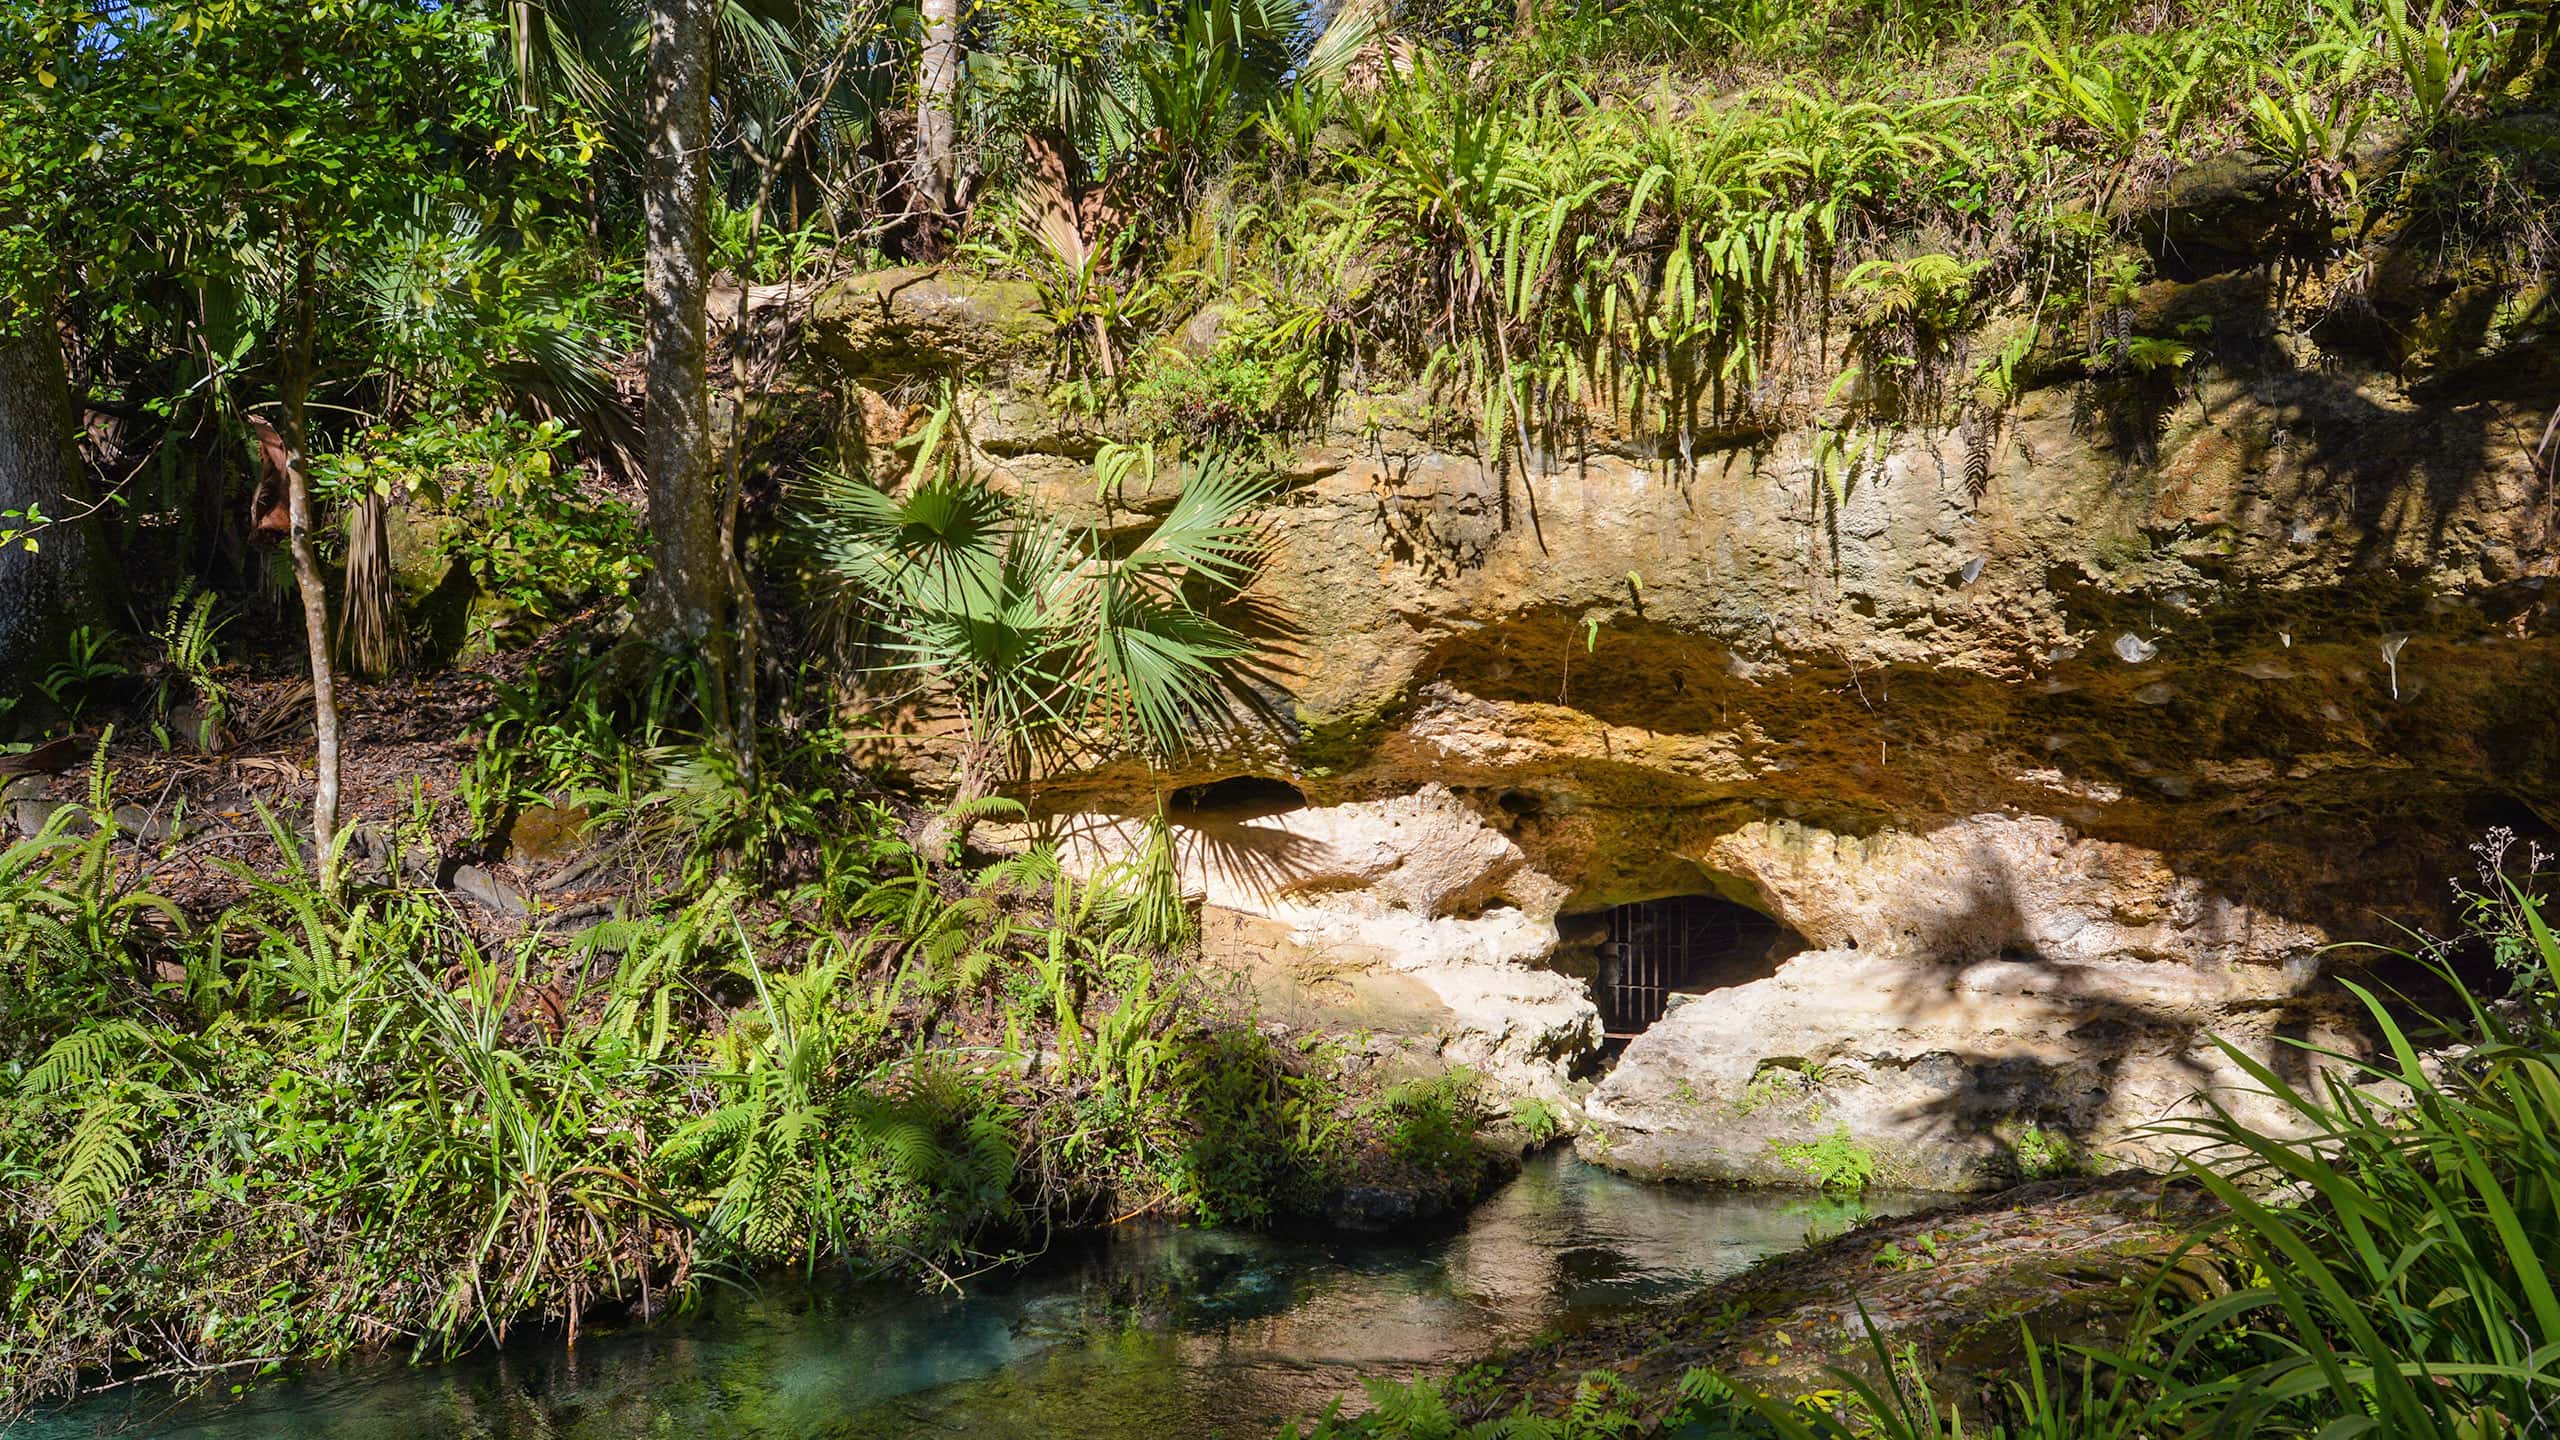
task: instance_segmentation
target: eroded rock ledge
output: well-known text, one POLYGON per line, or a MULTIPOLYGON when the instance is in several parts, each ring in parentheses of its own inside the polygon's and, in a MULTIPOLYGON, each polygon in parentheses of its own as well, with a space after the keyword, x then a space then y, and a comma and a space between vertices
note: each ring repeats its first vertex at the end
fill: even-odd
MULTIPOLYGON (((1466 1064, 1568 1116, 1587 1156, 1648 1174, 1802 1180, 1780 1151, 1842 1130, 1905 1183, 1985 1187, 2015 1174, 2021 1143, 2156 1162, 2141 1125, 2236 1077, 2213 1035, 2265 1061, 2297 1062, 2297 1042, 2355 1044, 2322 947, 2447 925, 2445 880, 2490 825, 2547 832, 2560 813, 2560 587, 2552 481, 2533 454, 2560 388, 2553 346, 2522 330, 2447 336, 2452 292, 2373 295, 2394 334, 2435 337, 2423 354, 2327 323, 2318 289, 2231 267, 2144 292, 2143 325, 2209 331, 2192 371, 2134 416, 2083 379, 2032 391, 1988 435, 1916 424, 1886 433, 1879 463, 1837 504, 1818 477, 1810 428, 1721 438, 1691 459, 1596 426, 1521 465, 1487 465, 1412 396, 1355 395, 1290 454, 1256 603, 1287 622, 1265 689, 1274 724, 1175 776, 1111 767, 1048 782, 1030 799, 1084 863, 1098 863, 1169 798, 1193 885, 1209 902, 1208 948, 1284 1020, 1363 1037, 1385 1060, 1466 1064), (1687 979, 1692 996, 1609 1058, 1593 993, 1611 907, 1678 895, 1720 896, 1786 927, 1776 970, 1687 979)), ((963 394, 969 439, 993 471, 1083 522, 1124 527, 1170 503, 1161 484, 1097 499, 1090 464, 1101 428, 1049 405, 1028 371, 963 394)), ((900 276, 890 330, 838 324, 822 338, 866 425, 898 426, 874 390, 936 345, 981 366, 986 346, 938 340, 934 326, 990 302, 982 287, 947 303, 900 276)))

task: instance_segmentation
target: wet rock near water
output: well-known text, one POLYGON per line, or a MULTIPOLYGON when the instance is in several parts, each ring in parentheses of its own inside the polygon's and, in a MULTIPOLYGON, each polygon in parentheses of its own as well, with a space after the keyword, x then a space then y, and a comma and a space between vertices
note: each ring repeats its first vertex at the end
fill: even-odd
POLYGON ((1493 1143, 1479 1143, 1435 1166, 1425 1167, 1372 1151, 1355 1161, 1356 1178, 1336 1189, 1326 1202, 1325 1221, 1337 1229, 1369 1233, 1395 1232, 1462 1214, 1520 1172, 1520 1153, 1493 1143))
POLYGON ((1606 1368, 1655 1400, 1654 1419, 1688 1370, 1705 1369, 1782 1399, 1841 1387, 1841 1371, 1885 1386, 1894 1356, 1927 1369, 1903 1378, 1963 1397, 1994 1387, 2022 1363, 2021 1326, 2048 1345, 2121 1338, 2165 1264, 2179 1262, 2167 1293, 2173 1300, 2223 1288, 2217 1250, 2196 1243, 2219 1215, 2202 1188, 2153 1174, 2039 1182, 1973 1201, 1878 1222, 1761 1264, 1671 1307, 1606 1322, 1496 1360, 1497 1380, 1466 1403, 1473 1414, 1562 1413, 1586 1371, 1606 1368))

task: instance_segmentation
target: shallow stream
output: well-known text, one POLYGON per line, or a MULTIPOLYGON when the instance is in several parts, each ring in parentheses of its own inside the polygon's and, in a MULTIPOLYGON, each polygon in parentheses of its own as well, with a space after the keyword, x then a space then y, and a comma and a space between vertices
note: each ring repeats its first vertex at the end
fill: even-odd
POLYGON ((174 1401, 165 1394, 119 1392, 11 1430, 10 1440, 128 1435, 210 1440, 628 1440, 632 1437, 721 1437, 725 1440, 879 1440, 947 1435, 979 1440, 1154 1440, 1260 1437, 1377 1377, 1449 1369, 1559 1322, 1677 1296, 1846 1222, 1842 1207, 1810 1197, 1650 1186, 1549 1154, 1464 1220, 1429 1236, 1389 1239, 1162 1229, 1118 1233, 938 1297, 878 1286, 782 1287, 721 1300, 693 1318, 582 1340, 574 1354, 547 1338, 432 1367, 383 1362, 341 1368, 230 1400, 174 1401))

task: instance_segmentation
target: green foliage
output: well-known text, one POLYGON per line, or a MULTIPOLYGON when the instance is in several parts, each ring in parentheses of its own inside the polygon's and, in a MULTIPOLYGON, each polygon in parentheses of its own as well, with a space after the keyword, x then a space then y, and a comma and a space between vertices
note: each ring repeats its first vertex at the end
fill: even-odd
POLYGON ((1371 6, 1338 5, 1321 33, 1309 23, 1313 9, 1299 0, 1185 0, 1161 6, 1138 6, 1118 0, 1005 0, 992 8, 994 45, 982 57, 988 117, 1001 132, 1053 134, 1069 142, 1076 171, 1093 175, 1123 207, 1185 206, 1289 86, 1322 84, 1338 73, 1375 26, 1371 6))
POLYGON ((1542 1146, 1553 1140, 1564 1130, 1564 1119, 1552 1105, 1531 1096, 1514 1101, 1509 1114, 1510 1124, 1534 1147, 1542 1146))
POLYGON ((1515 1440, 1516 1436, 1545 1440, 1630 1440, 1639 1435, 1666 1433, 1712 1440, 1772 1433, 1752 1423, 1723 1382, 1703 1371, 1692 1371, 1679 1382, 1658 1424, 1639 1419, 1649 1397, 1608 1371, 1595 1371, 1583 1377, 1562 1413, 1551 1418, 1520 1413, 1470 1421, 1462 1419, 1450 1402, 1453 1391, 1463 1397, 1467 1376, 1448 1387, 1426 1379, 1405 1384, 1374 1380, 1367 1385, 1372 1411, 1351 1420, 1330 1412, 1307 1430, 1293 1425, 1282 1432, 1283 1440, 1515 1440))
POLYGON ((1146 822, 1140 847, 1123 862, 1111 879, 1127 902, 1126 913, 1114 937, 1138 950, 1151 952, 1176 949, 1197 938, 1197 922, 1182 892, 1177 841, 1161 810, 1146 822))
POLYGON ((1778 351, 1783 313, 1814 295, 1836 251, 1887 197, 1907 209, 1932 205, 1943 169, 1966 154, 1944 123, 1949 103, 1848 100, 1823 89, 1777 88, 1739 105, 1700 110, 1665 84, 1635 103, 1605 102, 1557 79, 1497 97, 1424 52, 1370 106, 1365 146, 1350 152, 1347 194, 1321 238, 1335 272, 1370 275, 1363 289, 1335 301, 1357 325, 1363 348, 1418 358, 1423 379, 1473 408, 1487 453, 1530 448, 1529 427, 1555 410, 1591 402, 1675 435, 1742 421, 1766 402, 1763 368, 1778 351), (1376 271, 1354 268, 1353 257, 1377 252, 1414 258, 1376 271))
POLYGON ((405 499, 427 513, 453 516, 441 537, 442 554, 464 562, 481 591, 534 618, 551 618, 588 604, 616 605, 628 598, 644 571, 642 533, 636 516, 620 501, 592 493, 567 450, 577 433, 561 420, 525 421, 499 410, 473 419, 444 413, 403 425, 372 427, 313 461, 314 477, 324 492, 348 499, 366 494, 405 499))
POLYGON ((114 863, 114 818, 96 808, 66 806, 54 811, 38 834, 0 848, 0 1053, 18 1052, 41 1035, 48 1019, 128 981, 142 954, 163 930, 183 931, 183 916, 167 898, 139 887, 135 877, 114 863))
MULTIPOLYGON (((1075 883, 1039 848, 963 875, 895 835, 887 812, 825 793, 817 760, 772 755, 773 785, 682 813, 703 864, 662 900, 635 886, 622 915, 565 935, 537 927, 499 946, 474 937, 435 892, 349 880, 325 891, 278 820, 276 872, 235 871, 240 900, 198 926, 136 883, 147 862, 106 822, 107 776, 42 835, 0 851, 0 1074, 0 1230, 13 1266, 0 1338, 1 1405, 62 1392, 100 1364, 157 1356, 175 1326, 197 1361, 340 1354, 400 1333, 433 1354, 651 1294, 682 1299, 701 1278, 786 1261, 945 1277, 1054 1222, 1137 1210, 1249 1224, 1317 1213, 1374 1137, 1408 1165, 1451 1163, 1475 1118, 1454 1087, 1419 1087, 1361 1110, 1330 1077, 1330 1051, 1287 1049, 1219 1007, 1153 944, 1165 913, 1134 879, 1075 883)), ((679 679, 618 703, 579 674, 522 689, 490 726, 500 785, 619 774, 642 788, 635 817, 606 811, 602 825, 643 829, 685 766, 623 736, 681 715, 679 679)))
POLYGON ((2012 1157, 2021 1180, 2042 1180, 2081 1173, 2087 1168, 2088 1160, 2068 1135, 2029 1122, 2019 1130, 2011 1142, 2012 1157))
POLYGON ((1306 306, 1271 295, 1223 328, 1213 351, 1196 362, 1169 361, 1156 365, 1130 386, 1125 401, 1149 433, 1210 437, 1240 443, 1303 427, 1329 395, 1333 373, 1323 337, 1308 333, 1323 317, 1306 306))
POLYGON ((656 1172, 678 1188, 712 1196, 703 1220, 709 1235, 745 1258, 814 1260, 872 1243, 937 1257, 955 1253, 982 1227, 1011 1217, 1015 1165, 1014 1118, 964 1074, 926 1061, 921 1069, 889 1056, 884 1016, 864 1005, 844 1003, 844 985, 868 958, 868 946, 841 947, 799 972, 768 974, 742 942, 737 963, 754 984, 758 1005, 715 1042, 721 1103, 672 1134, 652 1159, 656 1172))
POLYGON ((1208 1224, 1255 1224, 1317 1212, 1331 1183, 1349 1167, 1345 1149, 1352 1132, 1338 1092, 1303 1067, 1308 1055, 1285 1053, 1252 1032, 1226 1031, 1205 1036, 1176 1057, 1175 1093, 1184 1096, 1182 1122, 1190 1137, 1171 1163, 1172 1185, 1208 1224))
POLYGON ((2487 947, 2491 962, 2507 981, 2509 998, 2521 1001, 2545 1017, 2560 1016, 2560 970, 2537 940, 2537 928, 2548 928, 2548 898, 2541 887, 2548 882, 2550 858, 2537 843, 2525 846, 2520 874, 2510 867, 2517 841, 2513 831, 2499 826, 2472 848, 2479 861, 2477 889, 2457 881, 2453 892, 2470 934, 2487 947))
MULTIPOLYGON (((2261 1281, 2183 1323, 2246 1323, 2298 1337, 2215 1390, 2227 1413, 2266 1434, 2308 1423, 2299 1417, 2371 1413, 2390 1434, 2420 1437, 2526 1432, 2560 1389, 2560 1296, 2549 1262, 2560 1250, 2560 1035, 2543 1019, 2516 1026, 2473 1001, 2455 1029, 2470 1047, 2455 1064, 2427 1064, 2391 1007, 2352 984, 2388 1047, 2380 1061, 2333 1055, 2315 1083, 2300 1087, 2225 1043, 2223 1050, 2318 1143, 2276 1139, 2244 1126, 2217 1104, 2208 1118, 2175 1128, 2246 1158, 2232 1173, 2189 1168, 2240 1220, 2238 1236, 2261 1281), (2269 1195, 2269 1184, 2288 1186, 2288 1199, 2269 1195)), ((2560 961, 2560 943, 2535 916, 2528 931, 2546 966, 2560 961)))
POLYGON ((1133 545, 1105 545, 1099 535, 1077 533, 960 469, 948 406, 936 411, 920 438, 903 497, 847 475, 822 475, 805 497, 798 517, 812 559, 825 583, 883 631, 882 670, 910 672, 949 688, 969 725, 975 775, 964 770, 964 798, 995 778, 987 768, 1003 764, 1023 776, 1039 761, 1130 750, 1167 756, 1228 716, 1253 642, 1210 610, 1209 598, 1234 592, 1248 579, 1261 541, 1244 516, 1269 493, 1268 481, 1216 458, 1194 468, 1170 511, 1133 545))
POLYGON ((1853 306, 1856 343, 1869 384, 1896 397, 1878 406, 1891 412, 1908 407, 1907 391, 1934 397, 1943 369, 1955 356, 1960 338, 1979 322, 1975 287, 1989 264, 1931 252, 1900 260, 1873 259, 1850 270, 1843 284, 1843 293, 1853 306))
POLYGON ((1145 250, 1120 256, 1133 285, 1189 291, 1167 318, 1212 310, 1221 335, 1204 356, 1192 335, 1149 356, 1116 328, 1121 400, 1147 433, 1267 433, 1323 414, 1347 375, 1373 390, 1412 389, 1473 427, 1487 460, 1536 458, 1540 436, 1595 422, 1671 439, 1691 459, 1701 437, 1800 425, 1811 407, 1840 442, 1819 466, 1836 503, 1859 481, 1855 446, 1872 421, 1947 420, 1940 368, 1965 360, 1971 331, 2024 301, 2034 312, 1976 377, 1998 407, 2048 368, 2034 362, 2059 309, 2099 306, 2090 352, 2111 375, 2166 378, 2194 362, 2195 336, 2126 334, 2087 280, 2181 165, 2246 144, 2284 161, 2305 222, 2270 244, 2328 254, 2331 220, 2372 219, 2359 168, 2387 176, 2393 205, 2427 216, 2453 260, 2483 231, 2501 236, 2515 284, 2529 287, 2552 251, 2548 227, 2519 203, 2553 181, 2523 150, 2467 148, 2477 118, 2513 100, 2483 95, 2481 75, 2514 72, 2543 42, 2465 6, 2337 3, 2304 8, 2257 4, 2162 18, 2035 3, 2005 11, 1924 2, 1858 8, 1783 0, 1647 0, 1506 12, 1406 8, 1407 32, 1363 61, 1356 90, 1306 79, 1264 107, 1258 154, 1196 213, 1115 232, 1173 234, 1157 267, 1145 250), (2376 166, 2370 139, 2402 124, 2434 139, 2398 169, 2376 166), (2452 175, 2475 163, 2491 206, 2457 204, 2452 175), (1857 385, 1821 406, 1810 402, 1853 356, 1857 385))
MULTIPOLYGON (((97 320, 101 334, 173 358, 181 383, 149 398, 167 413, 208 404, 230 425, 297 367, 295 333, 353 355, 359 374, 388 359, 407 381, 474 357, 507 357, 516 347, 453 329, 438 316, 473 312, 471 304, 436 310, 459 273, 451 214, 479 231, 484 192, 511 226, 530 228, 592 145, 592 136, 514 106, 484 61, 490 36, 478 11, 384 0, 103 7, 42 0, 11 10, 0 53, 33 58, 37 84, 20 83, 15 58, 0 125, 0 187, 48 202, 21 209, 0 238, 0 298, 42 313, 60 299, 97 320), (322 336, 320 309, 345 308, 322 336)), ((505 291, 470 278, 481 299, 505 291)))
POLYGON ((1476 1076, 1464 1069, 1452 1069, 1431 1078, 1404 1082, 1388 1090, 1374 1109, 1389 1151, 1397 1160, 1431 1173, 1456 1173, 1478 1162, 1478 1135, 1484 1123, 1476 1076))
POLYGON ((196 731, 188 737, 197 749, 209 752, 217 748, 229 712, 230 694, 215 673, 220 661, 217 641, 225 622, 214 615, 219 598, 210 591, 197 591, 191 577, 170 599, 162 624, 152 635, 161 645, 153 708, 163 725, 171 718, 182 691, 195 705, 196 731))
MULTIPOLYGON (((1801 1098, 1814 1098, 1836 1078, 1832 1067, 1821 1060, 1808 1059, 1792 1062, 1765 1061, 1755 1071, 1734 1104, 1736 1115, 1747 1115, 1768 1105, 1801 1098)), ((1821 1118, 1821 1107, 1817 1097, 1811 1111, 1811 1118, 1818 1123, 1821 1118)))
POLYGON ((2305 88, 2290 69, 2269 71, 2262 88, 2248 97, 2252 141, 2256 148, 2289 166, 2320 199, 2328 201, 2335 190, 2339 199, 2352 199, 2356 183, 2351 162, 2376 108, 2372 95, 2355 84, 2362 59, 2371 53, 2360 48, 2347 51, 2348 63, 2341 66, 2336 85, 2325 98, 2305 88))
POLYGON ((1936 1268, 1942 1256, 1942 1241, 1936 1233, 1923 1231, 1912 1237, 1913 1243, 1907 1250, 1896 1241, 1888 1241, 1878 1249, 1871 1263, 1877 1268, 1890 1271, 1906 1271, 1936 1268))
POLYGON ((1852 1137, 1845 1123, 1812 1141, 1786 1141, 1773 1138, 1769 1143, 1772 1154, 1781 1163, 1803 1175, 1824 1191, 1850 1196, 1862 1194, 1876 1170, 1876 1159, 1872 1151, 1852 1137))
POLYGON ((116 656, 117 638, 109 632, 85 624, 75 627, 65 640, 64 654, 37 683, 36 688, 49 702, 63 711, 76 723, 100 686, 132 673, 116 656))
POLYGON ((493 838, 519 804, 552 802, 638 805, 650 789, 646 753, 668 743, 685 719, 682 689, 687 677, 681 666, 663 666, 635 696, 614 693, 605 664, 569 665, 533 674, 523 681, 501 684, 482 719, 472 759, 459 783, 474 838, 493 838))

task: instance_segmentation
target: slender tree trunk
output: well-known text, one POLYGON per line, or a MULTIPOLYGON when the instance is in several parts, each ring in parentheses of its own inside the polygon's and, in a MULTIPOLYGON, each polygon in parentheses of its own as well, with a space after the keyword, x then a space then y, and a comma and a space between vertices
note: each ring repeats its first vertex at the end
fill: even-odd
POLYGON ((922 48, 920 57, 915 150, 911 185, 923 231, 936 246, 954 206, 957 165, 957 102, 961 68, 959 33, 959 0, 921 0, 922 48))
POLYGON ((17 532, 20 539, 0 546, 0 701, 15 695, 39 675, 69 629, 81 621, 102 618, 106 610, 107 578, 78 458, 73 403, 59 335, 50 316, 31 307, 18 313, 15 329, 0 328, 0 533, 17 532))
POLYGON ((316 864, 325 886, 334 886, 333 847, 337 829, 341 781, 342 746, 332 664, 326 583, 312 538, 314 516, 305 457, 308 453, 307 400, 313 380, 315 256, 308 238, 296 236, 295 320, 287 339, 279 379, 283 439, 287 452, 283 468, 289 519, 289 549, 304 617, 314 705, 317 764, 312 820, 316 864))
POLYGON ((724 635, 728 571, 724 553, 707 372, 707 206, 710 93, 715 37, 709 0, 650 0, 647 88, 650 155, 644 204, 646 241, 646 464, 653 569, 641 611, 641 626, 670 650, 691 649, 708 664, 702 696, 716 727, 726 732, 731 664, 724 635))

